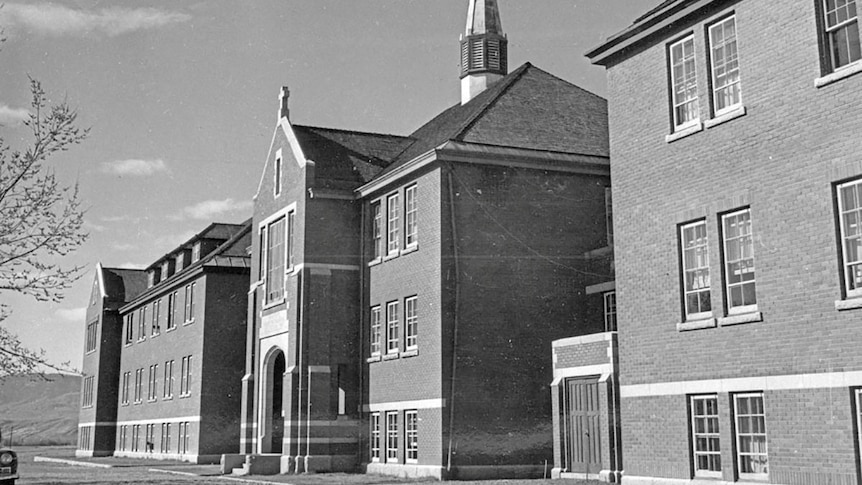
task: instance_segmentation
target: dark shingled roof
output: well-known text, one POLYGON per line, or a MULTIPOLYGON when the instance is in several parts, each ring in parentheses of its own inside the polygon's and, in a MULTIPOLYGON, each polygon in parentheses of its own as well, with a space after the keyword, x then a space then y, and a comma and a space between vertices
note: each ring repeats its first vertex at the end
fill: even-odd
POLYGON ((389 172, 418 156, 450 140, 481 144, 608 157, 609 150, 606 100, 530 64, 526 63, 491 86, 464 105, 458 104, 449 108, 414 132, 409 138, 417 140, 383 171, 389 172))
POLYGON ((687 3, 687 0, 666 0, 634 20, 633 24, 636 24, 646 19, 651 17, 656 14, 668 7, 676 3, 687 3))
POLYGON ((102 281, 104 285, 103 291, 107 296, 108 299, 125 302, 131 301, 146 290, 148 281, 146 271, 134 269, 102 268, 102 281))
POLYGON ((306 158, 315 162, 315 177, 328 180, 351 182, 355 185, 368 182, 384 168, 413 141, 408 138, 394 135, 370 133, 297 125, 292 125, 294 132, 306 158))

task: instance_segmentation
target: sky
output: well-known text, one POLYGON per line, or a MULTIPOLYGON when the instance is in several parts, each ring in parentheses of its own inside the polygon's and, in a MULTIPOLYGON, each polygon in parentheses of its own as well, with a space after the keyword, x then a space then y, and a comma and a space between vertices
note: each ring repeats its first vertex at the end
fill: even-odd
MULTIPOLYGON (((468 0, 212 0, 192 2, 74 0, 59 2, 10 0, 0 10, 0 24, 7 39, 0 49, 0 135, 14 146, 22 147, 28 134, 20 123, 29 105, 28 75, 41 81, 52 102, 66 101, 78 110, 80 126, 92 128, 86 141, 49 161, 63 183, 79 185, 86 212, 87 242, 63 264, 87 266, 61 303, 41 303, 18 295, 0 294, 0 299, 11 306, 12 315, 3 323, 29 347, 44 349, 49 362, 81 368, 86 310, 95 266, 144 268, 213 222, 240 222, 251 216, 252 201, 276 122, 280 86, 289 86, 291 122, 308 125, 406 135, 440 112, 459 101, 459 37, 465 27, 468 0)), ((604 68, 592 66, 582 54, 632 23, 636 17, 658 4, 660 0, 499 0, 503 28, 509 39, 509 67, 513 70, 526 61, 599 95, 606 95, 604 68)))

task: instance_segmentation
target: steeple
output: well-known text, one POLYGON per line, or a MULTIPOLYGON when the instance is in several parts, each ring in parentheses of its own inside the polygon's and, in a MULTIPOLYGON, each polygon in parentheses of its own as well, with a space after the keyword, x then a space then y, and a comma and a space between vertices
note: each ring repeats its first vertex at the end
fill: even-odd
POLYGON ((469 0, 468 13, 465 33, 461 38, 461 82, 462 104, 465 104, 492 84, 507 74, 507 38, 503 32, 497 0, 469 0))

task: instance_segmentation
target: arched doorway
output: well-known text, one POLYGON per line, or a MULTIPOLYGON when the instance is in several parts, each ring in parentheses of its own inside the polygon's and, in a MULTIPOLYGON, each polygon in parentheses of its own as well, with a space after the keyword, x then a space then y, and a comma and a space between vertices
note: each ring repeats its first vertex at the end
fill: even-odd
POLYGON ((265 361, 266 376, 264 393, 262 422, 263 431, 260 444, 262 453, 282 453, 284 430, 284 414, 283 407, 284 375, 286 368, 286 362, 284 354, 281 350, 276 348, 271 350, 265 361))

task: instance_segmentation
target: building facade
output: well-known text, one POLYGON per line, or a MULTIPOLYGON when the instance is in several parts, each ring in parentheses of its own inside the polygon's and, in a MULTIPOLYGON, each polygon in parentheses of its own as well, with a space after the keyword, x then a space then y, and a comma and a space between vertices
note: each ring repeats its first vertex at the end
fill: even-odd
POLYGON ((616 283, 619 306, 619 360, 624 469, 623 483, 680 484, 704 477, 720 483, 755 481, 789 484, 859 484, 860 480, 860 395, 862 388, 860 308, 859 223, 862 165, 858 159, 862 71, 856 1, 770 1, 666 1, 587 54, 593 63, 607 67, 612 168, 615 192, 616 283))

